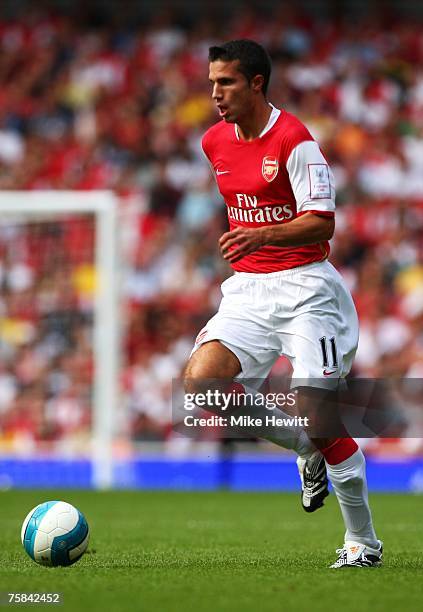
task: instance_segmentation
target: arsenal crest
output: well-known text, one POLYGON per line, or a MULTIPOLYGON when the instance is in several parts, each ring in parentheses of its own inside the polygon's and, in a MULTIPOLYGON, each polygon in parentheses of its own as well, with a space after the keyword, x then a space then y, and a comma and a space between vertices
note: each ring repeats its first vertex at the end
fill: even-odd
POLYGON ((268 182, 273 181, 276 177, 278 173, 279 164, 277 158, 274 156, 266 156, 263 158, 262 169, 262 174, 264 179, 268 182))

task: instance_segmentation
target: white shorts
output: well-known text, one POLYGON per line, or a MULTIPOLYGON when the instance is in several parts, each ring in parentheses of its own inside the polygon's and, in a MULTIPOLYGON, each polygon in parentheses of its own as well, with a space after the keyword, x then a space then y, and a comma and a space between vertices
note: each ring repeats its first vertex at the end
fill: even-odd
POLYGON ((193 352, 208 341, 219 340, 235 354, 240 362, 242 370, 237 379, 265 379, 278 358, 283 355, 289 359, 293 368, 293 386, 307 385, 333 389, 350 371, 358 343, 358 318, 352 298, 339 273, 329 262, 323 261, 292 269, 268 274, 236 273, 222 283, 223 297, 218 311, 198 334, 193 352))

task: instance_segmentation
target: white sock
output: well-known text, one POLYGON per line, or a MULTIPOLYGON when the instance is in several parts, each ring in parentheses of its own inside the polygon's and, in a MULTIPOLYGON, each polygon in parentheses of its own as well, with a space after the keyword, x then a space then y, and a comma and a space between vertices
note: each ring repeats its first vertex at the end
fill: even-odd
POLYGON ((334 465, 326 463, 328 475, 331 481, 339 503, 346 528, 345 541, 351 540, 368 546, 372 548, 378 548, 379 544, 373 526, 371 512, 369 507, 365 465, 365 458, 360 448, 352 456, 338 464, 334 465))
POLYGON ((284 428, 284 431, 279 431, 283 428, 278 428, 278 432, 266 434, 261 437, 277 445, 289 450, 293 450, 297 455, 306 460, 317 450, 313 443, 310 440, 303 430, 297 431, 293 427, 292 429, 284 428))

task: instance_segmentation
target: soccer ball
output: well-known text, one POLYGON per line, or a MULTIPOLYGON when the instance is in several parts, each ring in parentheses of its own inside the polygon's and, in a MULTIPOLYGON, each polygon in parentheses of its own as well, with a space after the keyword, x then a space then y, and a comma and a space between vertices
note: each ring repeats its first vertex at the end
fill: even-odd
POLYGON ((49 501, 38 505, 29 512, 23 523, 21 531, 21 540, 26 552, 37 563, 48 566, 68 566, 79 560, 87 549, 89 538, 89 530, 87 522, 83 514, 70 504, 62 501, 49 501))

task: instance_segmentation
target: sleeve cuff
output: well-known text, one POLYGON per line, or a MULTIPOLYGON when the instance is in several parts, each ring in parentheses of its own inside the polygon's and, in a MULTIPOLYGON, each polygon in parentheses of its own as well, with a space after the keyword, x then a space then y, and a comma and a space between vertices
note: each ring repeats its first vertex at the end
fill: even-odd
POLYGON ((301 216, 307 213, 311 213, 320 216, 329 217, 327 218, 332 218, 336 215, 334 211, 320 210, 311 209, 309 210, 304 210, 300 211, 297 215, 297 217, 301 216))

